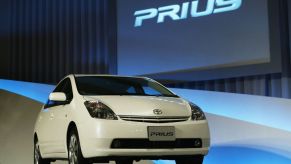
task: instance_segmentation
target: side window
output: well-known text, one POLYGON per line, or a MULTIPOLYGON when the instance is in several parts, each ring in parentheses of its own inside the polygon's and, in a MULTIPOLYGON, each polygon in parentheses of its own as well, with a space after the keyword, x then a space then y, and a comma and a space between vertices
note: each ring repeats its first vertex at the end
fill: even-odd
POLYGON ((53 92, 62 92, 64 86, 65 86, 67 79, 65 79, 59 83, 56 87, 53 92))
POLYGON ((143 86, 144 93, 150 95, 157 95, 162 94, 152 88, 148 86, 143 86))
POLYGON ((125 91, 128 93, 133 93, 131 94, 137 93, 136 89, 135 88, 131 86, 132 87, 130 87, 125 91))
POLYGON ((64 92, 66 94, 67 100, 71 101, 73 99, 73 95, 71 82, 70 79, 66 79, 66 81, 65 85, 62 90, 62 92, 64 92))

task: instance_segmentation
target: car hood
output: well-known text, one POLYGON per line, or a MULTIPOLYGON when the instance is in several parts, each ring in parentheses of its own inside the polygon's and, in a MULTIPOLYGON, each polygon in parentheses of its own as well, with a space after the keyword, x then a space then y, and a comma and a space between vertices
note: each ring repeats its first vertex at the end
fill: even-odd
POLYGON ((116 115, 123 115, 146 116, 157 116, 157 115, 154 114, 153 110, 158 109, 162 110, 162 114, 158 116, 191 116, 191 111, 188 102, 180 98, 168 97, 145 96, 85 96, 84 99, 87 100, 95 100, 100 101, 105 104, 109 107, 114 111, 116 115))

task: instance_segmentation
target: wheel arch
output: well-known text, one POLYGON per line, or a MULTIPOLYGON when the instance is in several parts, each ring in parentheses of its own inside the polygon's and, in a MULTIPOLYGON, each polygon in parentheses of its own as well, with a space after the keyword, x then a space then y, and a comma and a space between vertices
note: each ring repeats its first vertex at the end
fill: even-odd
POLYGON ((68 126, 66 136, 66 147, 68 147, 69 141, 69 136, 70 138, 69 134, 70 136, 70 131, 73 129, 77 130, 78 132, 77 127, 77 126, 75 122, 73 121, 71 121, 68 126))
POLYGON ((69 141, 70 143, 69 139, 70 141, 70 132, 71 130, 75 130, 77 134, 79 145, 81 150, 82 158, 84 158, 83 155, 82 146, 79 133, 76 123, 73 121, 72 120, 69 124, 68 128, 67 128, 66 143, 67 150, 68 152, 69 141))
POLYGON ((36 132, 34 132, 33 138, 34 144, 38 139, 38 137, 36 132))

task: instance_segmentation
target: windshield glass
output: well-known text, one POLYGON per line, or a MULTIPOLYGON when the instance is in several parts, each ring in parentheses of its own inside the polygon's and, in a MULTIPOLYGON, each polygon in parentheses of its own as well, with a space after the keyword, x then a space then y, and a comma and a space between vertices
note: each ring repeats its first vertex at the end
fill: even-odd
POLYGON ((158 83, 152 80, 143 78, 125 77, 100 76, 83 76, 79 77, 75 77, 78 91, 81 95, 127 95, 150 96, 159 96, 174 97, 178 97, 167 89, 158 83))

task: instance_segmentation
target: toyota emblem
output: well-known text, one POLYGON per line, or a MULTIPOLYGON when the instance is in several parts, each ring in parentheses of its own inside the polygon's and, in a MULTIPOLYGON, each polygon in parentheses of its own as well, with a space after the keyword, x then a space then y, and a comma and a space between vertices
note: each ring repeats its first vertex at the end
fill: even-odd
POLYGON ((158 109, 154 109, 153 112, 155 115, 161 115, 163 113, 162 110, 158 109))

